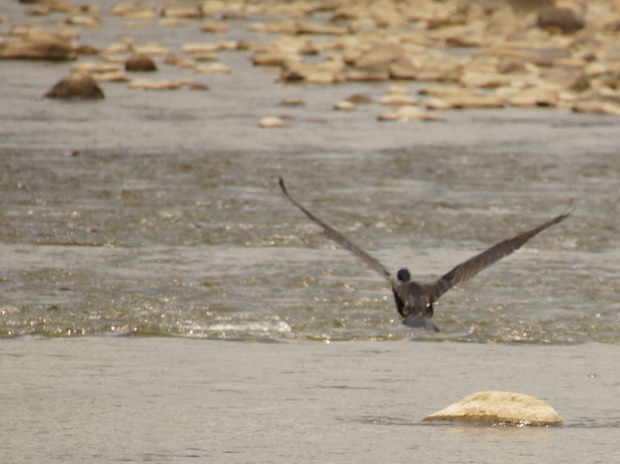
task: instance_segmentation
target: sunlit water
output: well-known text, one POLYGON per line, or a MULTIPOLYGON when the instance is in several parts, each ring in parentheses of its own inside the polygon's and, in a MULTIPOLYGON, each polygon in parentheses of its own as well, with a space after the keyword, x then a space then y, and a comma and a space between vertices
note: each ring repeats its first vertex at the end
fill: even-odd
MULTIPOLYGON (((70 103, 42 99, 42 95, 69 70, 70 64, 6 62, 0 65, 0 335, 3 446, 7 462, 290 462, 295 461, 362 462, 386 461, 501 462, 614 462, 617 458, 620 278, 618 118, 518 109, 445 113, 446 123, 392 124, 375 121, 385 109, 374 102, 346 115, 332 110, 333 103, 353 93, 383 96, 388 85, 281 86, 273 73, 251 67, 249 52, 226 52, 220 58, 234 68, 231 76, 202 76, 162 65, 158 78, 189 77, 209 85, 210 91, 138 92, 120 84, 104 84, 105 101, 70 103), (391 271, 407 265, 418 280, 433 279, 485 247, 562 213, 574 199, 573 216, 534 238, 521 250, 444 295, 434 309, 439 335, 402 327, 385 282, 347 252, 337 248, 278 192, 277 177, 285 176, 291 194, 380 259, 391 271), (485 389, 503 389, 538 395, 557 408, 567 424, 563 429, 512 430, 425 426, 421 418, 468 394, 485 389), (286 129, 268 130, 257 127, 261 116, 288 114, 286 129), (284 97, 303 97, 306 107, 285 109, 278 104, 284 97)), ((165 29, 150 23, 127 32, 117 18, 108 17, 105 29, 85 32, 82 41, 103 47, 130 32, 143 41, 158 40, 178 52, 185 41, 210 40, 193 27, 165 29)), ((247 37, 246 23, 235 22, 229 36, 247 37)), ((0 6, 2 15, 22 11, 17 2, 0 6)), ((403 83, 414 93, 422 84, 403 83)))

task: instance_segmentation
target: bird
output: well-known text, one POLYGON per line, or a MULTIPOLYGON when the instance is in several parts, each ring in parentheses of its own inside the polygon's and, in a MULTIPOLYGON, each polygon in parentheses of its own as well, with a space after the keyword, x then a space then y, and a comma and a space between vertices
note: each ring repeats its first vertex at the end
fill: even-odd
POLYGON ((444 294, 454 286, 469 280, 502 258, 509 255, 518 249, 536 235, 570 216, 572 207, 572 200, 565 212, 529 230, 497 243, 489 248, 456 266, 451 270, 434 281, 429 283, 421 283, 411 280, 411 272, 406 268, 401 268, 394 277, 383 264, 337 230, 313 214, 290 195, 281 176, 278 183, 286 198, 310 219, 322 228, 327 237, 360 259, 371 269, 375 271, 383 277, 390 283, 397 309, 404 325, 415 328, 424 328, 431 331, 440 332, 439 328, 431 319, 434 314, 433 304, 444 294))

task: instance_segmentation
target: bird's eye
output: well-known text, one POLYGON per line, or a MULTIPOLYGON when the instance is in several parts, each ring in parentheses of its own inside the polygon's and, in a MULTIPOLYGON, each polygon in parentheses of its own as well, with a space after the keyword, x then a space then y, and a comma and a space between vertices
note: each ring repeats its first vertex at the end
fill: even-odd
POLYGON ((426 303, 426 307, 428 308, 432 306, 431 305, 430 303, 426 303))

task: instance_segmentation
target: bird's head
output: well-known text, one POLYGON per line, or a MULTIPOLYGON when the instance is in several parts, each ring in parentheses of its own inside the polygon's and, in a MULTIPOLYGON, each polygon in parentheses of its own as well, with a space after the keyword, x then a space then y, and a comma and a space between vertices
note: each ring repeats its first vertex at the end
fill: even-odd
POLYGON ((405 268, 403 268, 398 271, 397 276, 398 280, 402 282, 406 282, 410 281, 411 277, 409 270, 405 268))

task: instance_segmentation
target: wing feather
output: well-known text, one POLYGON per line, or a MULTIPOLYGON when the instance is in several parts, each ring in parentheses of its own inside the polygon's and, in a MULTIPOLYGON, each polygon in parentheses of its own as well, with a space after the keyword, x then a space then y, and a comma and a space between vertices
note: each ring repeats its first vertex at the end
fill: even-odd
POLYGON ((431 285, 430 292, 434 302, 456 284, 467 281, 502 258, 511 254, 522 246, 533 237, 548 228, 562 221, 569 216, 571 207, 569 206, 568 210, 564 213, 530 230, 511 238, 498 243, 479 254, 460 264, 444 275, 431 285))
POLYGON ((392 277, 389 271, 376 259, 347 238, 341 233, 317 217, 290 196, 287 190, 282 177, 279 177, 279 184, 282 191, 289 201, 299 209, 309 218, 323 228, 325 234, 331 239, 345 249, 349 251, 363 261, 369 267, 381 275, 387 280, 392 282, 392 277))

